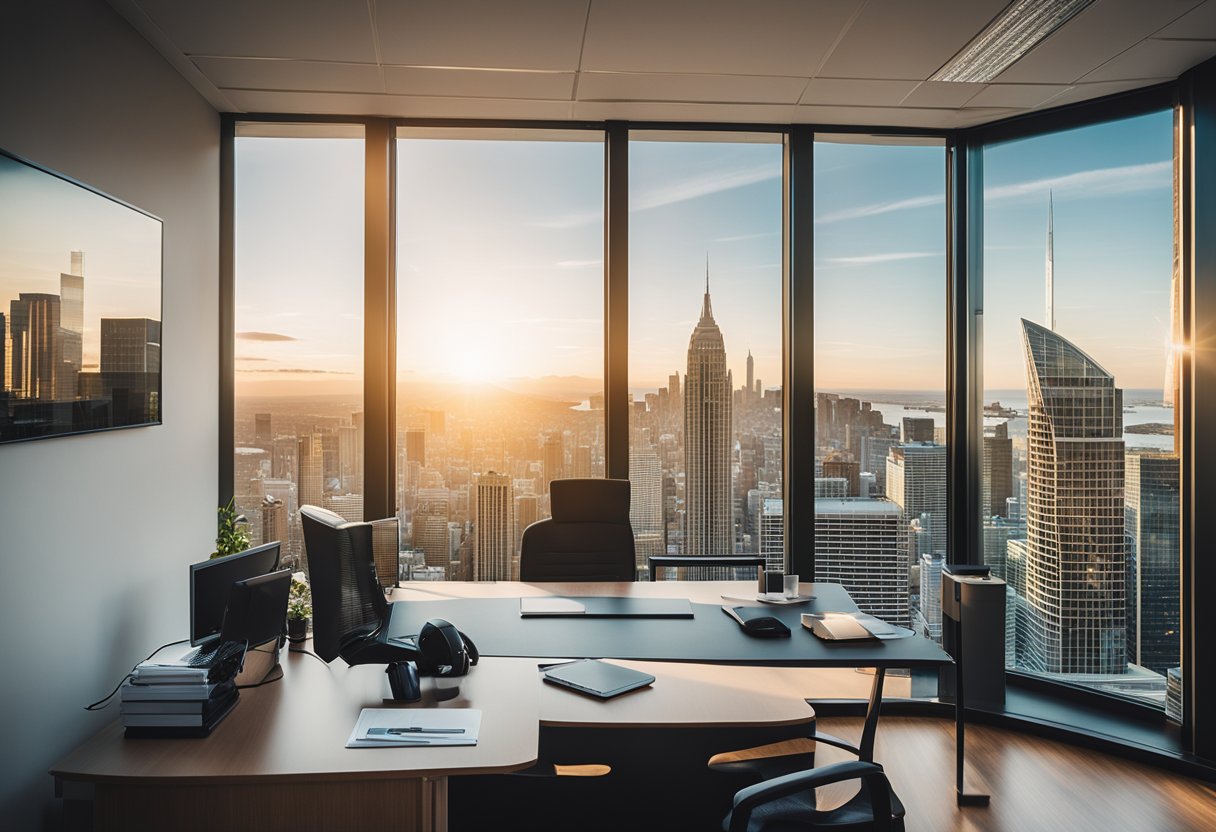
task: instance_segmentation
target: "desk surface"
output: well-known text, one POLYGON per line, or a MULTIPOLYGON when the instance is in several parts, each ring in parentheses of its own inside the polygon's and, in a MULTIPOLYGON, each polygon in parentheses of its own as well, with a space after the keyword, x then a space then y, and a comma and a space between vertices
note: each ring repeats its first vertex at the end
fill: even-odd
POLYGON ((501 772, 526 768, 536 762, 538 745, 538 683, 535 663, 487 661, 463 681, 459 697, 439 704, 432 701, 432 681, 423 680, 423 702, 402 707, 473 707, 484 711, 478 745, 457 747, 348 749, 344 746, 362 707, 389 707, 380 697, 383 665, 347 667, 338 661, 328 666, 310 655, 283 652, 284 679, 259 688, 244 690, 234 711, 205 739, 123 739, 121 726, 116 720, 55 765, 50 773, 64 780, 113 781, 219 783, 398 778, 501 772))
POLYGON ((344 745, 362 707, 390 707, 380 699, 382 668, 378 666, 345 667, 340 661, 328 667, 310 656, 293 653, 284 655, 284 680, 244 692, 232 714, 207 739, 125 740, 117 720, 77 748, 50 770, 59 779, 95 782, 208 783, 289 782, 403 778, 512 771, 528 767, 537 759, 539 726, 595 728, 608 727, 692 728, 793 726, 813 722, 815 713, 805 701, 805 670, 623 661, 618 663, 656 675, 655 685, 605 702, 542 682, 536 658, 485 658, 462 683, 460 698, 437 704, 432 701, 430 680, 423 679, 424 702, 404 707, 478 707, 484 711, 479 745, 472 747, 346 749, 344 745))
POLYGON ((459 582, 411 583, 395 591, 391 630, 394 635, 416 634, 428 618, 446 618, 471 637, 483 656, 585 657, 798 667, 920 667, 950 664, 951 658, 931 640, 915 637, 884 641, 826 642, 801 626, 800 615, 805 612, 853 611, 858 608, 840 584, 803 583, 801 593, 815 595, 817 600, 796 606, 766 605, 766 610, 791 628, 790 638, 764 639, 749 636, 721 610, 721 605, 746 603, 721 597, 755 597, 755 582, 522 583, 518 582, 466 583, 459 582), (527 595, 656 597, 686 598, 692 602, 693 619, 520 618, 518 598, 527 595))

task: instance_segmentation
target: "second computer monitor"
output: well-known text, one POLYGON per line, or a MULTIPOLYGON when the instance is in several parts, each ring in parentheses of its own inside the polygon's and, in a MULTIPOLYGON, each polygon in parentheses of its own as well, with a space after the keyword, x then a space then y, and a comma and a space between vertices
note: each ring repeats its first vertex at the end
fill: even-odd
POLYGON ((280 543, 276 541, 232 555, 214 559, 191 565, 190 570, 190 630, 191 644, 197 646, 218 635, 222 625, 230 589, 235 582, 264 575, 275 570, 279 564, 280 543))

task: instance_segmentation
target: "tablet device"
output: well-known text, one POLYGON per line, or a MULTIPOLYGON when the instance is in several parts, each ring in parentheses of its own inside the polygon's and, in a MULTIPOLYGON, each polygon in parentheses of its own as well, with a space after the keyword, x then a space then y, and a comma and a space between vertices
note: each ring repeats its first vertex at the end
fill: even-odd
POLYGON ((628 668, 591 659, 586 659, 559 666, 546 671, 543 677, 546 682, 562 686, 603 699, 607 699, 641 687, 650 686, 655 680, 654 676, 628 668))

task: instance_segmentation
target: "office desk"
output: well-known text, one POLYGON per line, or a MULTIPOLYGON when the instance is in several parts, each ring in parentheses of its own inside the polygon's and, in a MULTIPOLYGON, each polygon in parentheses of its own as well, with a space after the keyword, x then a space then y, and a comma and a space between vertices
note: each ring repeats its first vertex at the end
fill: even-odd
POLYGON ((244 690, 235 709, 207 739, 123 739, 121 725, 115 721, 51 768, 59 796, 92 796, 97 830, 172 829, 176 832, 223 829, 291 830, 334 829, 380 829, 389 816, 398 830, 446 829, 446 777, 457 774, 507 772, 527 768, 537 761, 539 693, 535 663, 489 660, 463 682, 459 698, 434 703, 431 683, 424 683, 424 701, 407 707, 474 707, 484 711, 478 745, 469 747, 345 749, 344 745, 363 707, 381 707, 382 666, 325 665, 312 656, 284 652, 284 679, 255 689, 244 690))
MULTIPOLYGON (((119 722, 111 723, 51 768, 59 797, 92 801, 95 830, 171 829, 178 831, 255 828, 261 832, 383 828, 389 818, 392 830, 446 830, 449 778, 505 773, 533 768, 544 746, 550 759, 621 765, 622 755, 583 759, 588 750, 605 746, 586 737, 610 737, 633 757, 647 732, 666 729, 725 750, 739 737, 787 738, 806 735, 815 713, 800 696, 796 675, 776 668, 739 668, 621 662, 658 676, 657 685, 603 703, 542 682, 535 658, 486 658, 462 681, 460 698, 434 703, 430 680, 423 679, 424 702, 399 707, 476 707, 484 710, 479 745, 471 747, 347 749, 343 747, 361 708, 390 706, 380 700, 382 667, 325 665, 308 655, 284 653, 284 679, 243 693, 235 710, 204 740, 124 740, 119 722)), ((684 756, 699 754, 695 741, 675 744, 684 756)))

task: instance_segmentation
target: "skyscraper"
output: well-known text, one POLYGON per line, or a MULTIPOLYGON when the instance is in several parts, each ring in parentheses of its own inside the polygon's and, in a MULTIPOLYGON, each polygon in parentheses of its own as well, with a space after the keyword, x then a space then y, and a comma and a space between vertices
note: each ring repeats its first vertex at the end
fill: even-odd
POLYGON ((684 554, 696 556, 733 554, 734 549, 731 478, 732 420, 732 378, 727 366, 723 336, 713 317, 707 274, 706 289, 700 318, 690 338, 684 394, 684 437, 686 510, 684 554))
POLYGON ((901 425, 901 442, 905 444, 916 442, 934 442, 934 420, 930 417, 903 417, 901 425))
POLYGON ((754 360, 749 347, 746 362, 746 383, 744 399, 745 401, 754 394, 754 360))
POLYGON ((61 306, 59 295, 23 292, 10 304, 12 357, 12 392, 20 398, 51 400, 56 396, 56 380, 62 370, 61 306))
POLYGON ((255 445, 268 451, 272 449, 273 443, 272 414, 268 413, 255 413, 255 429, 254 433, 255 445))
POLYGON ((550 483, 555 479, 560 479, 564 477, 564 452, 561 433, 554 433, 546 436, 542 449, 542 494, 548 494, 550 490, 550 483))
POLYGON ((946 446, 929 443, 914 443, 892 447, 887 460, 886 481, 886 494, 903 512, 904 529, 909 531, 900 544, 907 556, 907 563, 912 563, 921 553, 915 544, 916 540, 910 531, 913 521, 919 521, 930 552, 945 553, 947 544, 946 501, 946 446))
MULTIPOLYGON (((1072 343, 1047 328, 1023 319, 1022 327, 1027 373, 1029 412, 1027 431, 1027 533, 1023 569, 1024 603, 1017 607, 1027 618, 1018 624, 1025 637, 1024 649, 1019 644, 1019 662, 1033 671, 1053 673, 1115 674, 1127 671, 1125 634, 1124 445, 1122 438, 1122 391, 1115 387, 1114 377, 1072 343)), ((1011 540, 1009 556, 1016 554, 1011 540)))
POLYGON ((982 477, 982 510, 987 517, 1005 516, 1007 509, 1007 500, 1014 496, 1013 487, 1013 470, 1012 441, 1008 435, 1008 423, 1002 423, 984 431, 983 442, 982 477))
POLYGON ((1128 606, 1128 651, 1132 662, 1164 675, 1180 663, 1180 547, 1179 458, 1171 454, 1130 449, 1126 454, 1125 511, 1129 569, 1128 606))
POLYGON ((941 578, 944 556, 940 553, 927 553, 921 554, 920 563, 920 624, 926 637, 941 644, 942 634, 941 578))
POLYGON ((8 355, 7 342, 8 336, 6 315, 0 311, 0 396, 7 394, 9 390, 11 368, 8 362, 8 355))
POLYGON ((530 493, 522 493, 514 497, 515 526, 514 555, 519 555, 523 534, 526 528, 539 520, 539 501, 537 495, 530 493))
POLYGON ((100 318, 101 352, 100 368, 102 373, 158 373, 160 369, 161 321, 143 318, 100 318))
POLYGON ((282 500, 270 495, 264 495, 261 507, 261 539, 263 543, 280 540, 282 553, 286 554, 288 539, 288 509, 282 500))
POLYGON ((446 571, 450 568, 451 550, 448 525, 450 496, 447 488, 419 488, 417 496, 417 505, 412 517, 414 548, 423 551, 427 567, 440 567, 446 571))
POLYGON ((908 563, 900 548, 904 527, 901 508, 889 500, 855 499, 815 499, 815 580, 842 584, 863 611, 904 627, 910 624, 908 593, 908 563))
POLYGON ((421 466, 426 467, 426 430, 419 428, 407 428, 405 434, 405 461, 410 462, 417 462, 421 466))
POLYGON ((631 490, 630 521, 635 537, 635 565, 639 568, 646 567, 648 557, 664 555, 665 545, 661 462, 655 450, 650 445, 640 446, 636 441, 630 444, 629 459, 629 477, 631 490))
POLYGON ((477 476, 475 486, 475 511, 473 535, 473 580, 513 580, 516 576, 514 541, 513 505, 510 477, 491 472, 477 476))
POLYGON ((324 485, 322 436, 318 433, 307 433, 299 438, 296 458, 297 474, 297 493, 301 505, 323 506, 324 485))
POLYGON ((764 498, 761 502, 758 519, 759 553, 765 560, 765 570, 785 572, 784 545, 784 518, 782 498, 764 498))
POLYGON ((63 372, 59 381, 60 393, 59 398, 71 398, 77 395, 77 375, 81 372, 84 325, 84 287, 83 252, 72 250, 70 273, 61 273, 60 278, 62 356, 63 372))

